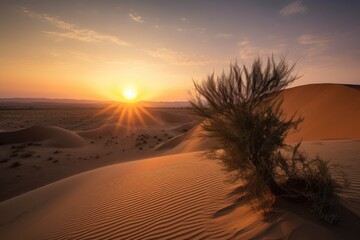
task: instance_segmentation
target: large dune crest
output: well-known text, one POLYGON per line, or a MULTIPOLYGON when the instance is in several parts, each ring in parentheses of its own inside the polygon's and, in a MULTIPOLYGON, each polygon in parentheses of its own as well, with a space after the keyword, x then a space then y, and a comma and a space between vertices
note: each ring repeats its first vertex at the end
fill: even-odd
POLYGON ((295 132, 288 136, 287 141, 291 142, 301 140, 305 141, 318 140, 360 139, 360 91, 356 89, 343 85, 337 84, 313 84, 286 89, 283 93, 284 100, 283 105, 284 111, 289 117, 296 113, 304 118, 304 122, 299 125, 299 131, 295 132))

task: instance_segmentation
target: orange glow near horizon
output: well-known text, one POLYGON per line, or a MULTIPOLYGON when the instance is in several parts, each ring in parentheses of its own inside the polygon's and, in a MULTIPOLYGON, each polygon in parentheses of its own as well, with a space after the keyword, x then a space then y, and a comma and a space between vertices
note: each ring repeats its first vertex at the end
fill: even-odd
POLYGON ((116 125, 115 127, 117 131, 120 126, 124 126, 128 129, 134 126, 139 126, 146 127, 150 124, 161 124, 161 121, 154 116, 147 110, 143 104, 134 102, 130 102, 126 103, 115 103, 111 104, 100 111, 96 114, 99 115, 109 113, 116 119, 116 125))

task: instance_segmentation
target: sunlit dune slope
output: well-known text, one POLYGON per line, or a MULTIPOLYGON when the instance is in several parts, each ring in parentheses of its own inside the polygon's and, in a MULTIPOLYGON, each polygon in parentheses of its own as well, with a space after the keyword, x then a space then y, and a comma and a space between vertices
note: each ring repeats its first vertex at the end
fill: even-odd
POLYGON ((296 112, 305 119, 300 126, 300 131, 291 134, 286 140, 290 142, 300 140, 314 140, 349 139, 360 139, 360 91, 356 89, 343 85, 335 84, 313 84, 293 88, 285 90, 283 94, 284 99, 283 106, 285 112, 289 117, 296 112))
POLYGON ((185 133, 183 133, 161 144, 156 148, 159 150, 167 150, 165 154, 172 154, 189 152, 200 151, 204 151, 210 149, 216 145, 216 140, 211 138, 206 138, 203 133, 202 127, 198 124, 191 128, 191 130, 185 133))
POLYGON ((282 238, 299 239, 295 236, 305 239, 335 239, 329 231, 290 212, 281 212, 270 222, 263 221, 260 213, 255 213, 247 206, 240 203, 234 205, 227 195, 232 187, 224 182, 225 178, 216 162, 201 159, 198 153, 189 153, 155 158, 119 164, 98 169, 71 177, 32 191, 4 202, 0 203, 0 239, 7 239, 188 239, 247 239, 251 238, 268 239, 278 239, 282 238))

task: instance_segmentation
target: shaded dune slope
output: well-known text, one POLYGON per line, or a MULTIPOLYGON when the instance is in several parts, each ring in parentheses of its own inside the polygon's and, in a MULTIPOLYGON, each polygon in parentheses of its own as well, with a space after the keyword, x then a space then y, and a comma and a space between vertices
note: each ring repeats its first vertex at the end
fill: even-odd
POLYGON ((54 147, 81 147, 85 145, 85 141, 77 134, 71 131, 62 128, 50 126, 36 126, 12 132, 0 132, 0 144, 12 144, 28 142, 43 142, 44 145, 54 147))
POLYGON ((360 140, 339 140, 337 141, 308 141, 302 143, 302 147, 309 156, 312 157, 320 156, 324 159, 331 161, 331 163, 339 164, 342 168, 345 173, 350 185, 349 187, 344 189, 340 192, 341 200, 350 209, 360 217, 360 148, 360 140))

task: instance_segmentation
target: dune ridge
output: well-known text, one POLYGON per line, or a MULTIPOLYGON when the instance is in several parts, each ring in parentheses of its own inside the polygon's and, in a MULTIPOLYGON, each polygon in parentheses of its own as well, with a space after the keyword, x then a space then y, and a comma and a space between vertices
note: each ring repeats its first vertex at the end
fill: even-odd
POLYGON ((0 132, 0 144, 13 144, 29 142, 43 142, 45 145, 53 147, 65 147, 63 148, 72 147, 81 147, 85 145, 85 141, 77 134, 71 131, 62 128, 51 126, 35 126, 28 128, 11 132, 0 132))
POLYGON ((200 151, 204 151, 216 146, 216 140, 211 138, 207 138, 204 134, 200 123, 192 128, 188 132, 179 135, 165 142, 158 146, 157 150, 166 150, 165 154, 174 154, 192 152, 200 151))
MULTIPOLYGON (((295 131, 291 132, 286 139, 286 143, 294 143, 300 140, 304 141, 327 140, 343 140, 360 139, 360 91, 345 85, 337 84, 313 84, 286 89, 281 95, 283 101, 282 105, 285 116, 301 116, 304 120, 295 131)), ((216 142, 212 139, 203 138, 202 128, 198 124, 193 126, 191 131, 171 139, 157 148, 162 149, 169 149, 168 153, 173 154, 182 152, 201 151, 212 147, 216 142)))
POLYGON ((283 93, 283 108, 285 113, 289 116, 296 114, 302 116, 304 120, 299 127, 299 131, 294 132, 287 137, 286 141, 291 142, 301 140, 305 141, 320 140, 360 139, 360 91, 356 89, 340 84, 312 84, 286 89, 283 93))

